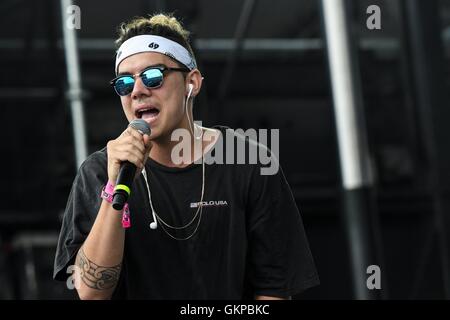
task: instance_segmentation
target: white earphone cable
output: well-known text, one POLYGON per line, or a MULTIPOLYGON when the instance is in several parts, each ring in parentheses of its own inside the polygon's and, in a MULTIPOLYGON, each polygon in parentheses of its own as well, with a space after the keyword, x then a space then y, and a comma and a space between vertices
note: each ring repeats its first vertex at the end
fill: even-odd
POLYGON ((151 193, 146 172, 145 168, 141 171, 144 178, 146 184, 148 195, 150 205, 154 221, 150 224, 150 228, 154 229, 156 228, 156 221, 160 222, 163 229, 169 236, 176 240, 187 240, 193 236, 196 232, 200 224, 202 215, 203 202, 205 186, 205 161, 202 155, 202 182, 201 199, 196 212, 192 219, 185 225, 180 227, 177 227, 170 225, 166 222, 159 216, 154 208, 152 201, 151 193), (185 238, 179 238, 172 235, 168 232, 164 226, 171 229, 178 230, 186 229, 188 227, 194 222, 198 215, 199 217, 196 227, 192 234, 185 238), (152 225, 155 225, 155 227, 153 228, 152 225))
MULTIPOLYGON (((203 152, 203 147, 202 150, 202 179, 201 198, 196 212, 192 219, 185 225, 180 227, 177 227, 170 225, 166 222, 159 216, 154 208, 152 201, 151 193, 146 172, 145 167, 143 168, 142 173, 146 184, 148 196, 149 201, 152 213, 153 221, 149 225, 151 229, 156 229, 159 221, 164 232, 172 238, 181 241, 190 239, 197 231, 201 221, 203 208, 203 202, 205 187, 205 164, 203 152), (166 227, 175 230, 180 230, 185 229, 191 225, 195 220, 199 215, 199 218, 194 231, 188 236, 184 238, 175 237, 166 230, 166 227)), ((189 99, 191 96, 193 88, 192 83, 189 86, 190 89, 187 97, 185 101, 185 110, 191 130, 192 135, 195 139, 199 139, 203 137, 203 131, 200 126, 201 134, 199 137, 196 137, 189 117, 189 113, 187 109, 189 99)), ((196 125, 194 122, 194 127, 196 125)))
POLYGON ((193 120, 190 119, 188 109, 189 100, 191 96, 193 89, 193 85, 191 84, 189 84, 189 90, 188 95, 184 102, 185 106, 185 111, 188 121, 191 131, 192 136, 197 140, 198 140, 202 137, 203 133, 202 131, 200 135, 201 136, 196 136, 194 132, 194 130, 196 125, 194 122, 194 126, 192 125, 193 121, 193 120))

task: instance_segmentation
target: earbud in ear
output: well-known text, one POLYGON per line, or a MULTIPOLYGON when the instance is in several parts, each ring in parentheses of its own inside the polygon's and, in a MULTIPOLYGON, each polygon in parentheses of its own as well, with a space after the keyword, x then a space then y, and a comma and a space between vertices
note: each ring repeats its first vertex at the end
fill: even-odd
POLYGON ((188 100, 190 98, 194 87, 193 84, 189 84, 189 86, 188 84, 189 90, 187 98, 188 100))

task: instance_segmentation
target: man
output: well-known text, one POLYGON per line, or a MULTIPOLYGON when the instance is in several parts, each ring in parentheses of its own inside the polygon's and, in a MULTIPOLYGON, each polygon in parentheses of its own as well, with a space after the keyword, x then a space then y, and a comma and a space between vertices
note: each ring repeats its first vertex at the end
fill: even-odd
MULTIPOLYGON (((82 165, 74 182, 65 213, 55 260, 54 279, 65 280, 70 274, 66 269, 75 263, 78 280, 77 291, 81 299, 286 299, 318 283, 318 279, 298 210, 281 170, 273 175, 261 175, 259 164, 232 165, 228 164, 205 164, 227 133, 225 127, 205 128, 193 123, 192 109, 194 97, 200 93, 203 79, 188 40, 188 33, 174 17, 161 14, 146 18, 138 18, 120 27, 116 60, 116 78, 110 81, 121 101, 124 113, 128 120, 143 119, 150 125, 151 132, 148 136, 129 126, 117 139, 108 142, 107 147, 91 155, 82 165), (124 210, 119 212, 112 207, 111 198, 121 165, 126 160, 138 168, 130 196, 124 210), (177 129, 189 133, 189 148, 184 149, 181 162, 173 156, 178 141, 173 141, 173 134, 177 129)), ((248 145, 254 143, 236 134, 233 138, 248 145)))

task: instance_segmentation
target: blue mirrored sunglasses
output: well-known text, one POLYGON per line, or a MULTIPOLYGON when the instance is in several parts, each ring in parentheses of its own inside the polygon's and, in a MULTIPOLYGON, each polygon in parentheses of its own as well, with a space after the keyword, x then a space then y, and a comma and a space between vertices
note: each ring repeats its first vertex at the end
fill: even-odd
POLYGON ((164 72, 169 71, 190 72, 189 68, 174 68, 163 66, 152 66, 154 67, 149 67, 143 70, 141 73, 133 75, 129 74, 120 75, 109 82, 119 96, 125 96, 131 93, 133 90, 135 82, 135 78, 138 76, 141 78, 143 83, 147 88, 154 89, 158 88, 162 86, 164 76, 164 72))

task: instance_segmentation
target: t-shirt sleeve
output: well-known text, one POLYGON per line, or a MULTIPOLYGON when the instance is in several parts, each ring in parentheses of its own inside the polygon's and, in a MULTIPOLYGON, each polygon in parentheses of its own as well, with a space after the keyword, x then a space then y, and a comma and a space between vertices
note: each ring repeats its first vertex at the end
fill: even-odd
POLYGON ((281 297, 288 297, 299 293, 320 283, 313 259, 304 229, 302 219, 287 181, 280 167, 277 173, 273 175, 261 175, 260 167, 254 167, 251 178, 249 187, 247 208, 248 212, 248 240, 247 277, 254 295, 263 295, 281 297))
POLYGON ((99 151, 89 156, 81 166, 74 180, 64 214, 58 242, 54 264, 53 279, 61 281, 65 281, 70 275, 67 271, 67 267, 74 264, 75 257, 80 247, 88 235, 96 218, 101 202, 100 194, 103 187, 107 180, 106 157, 104 152, 99 151))

